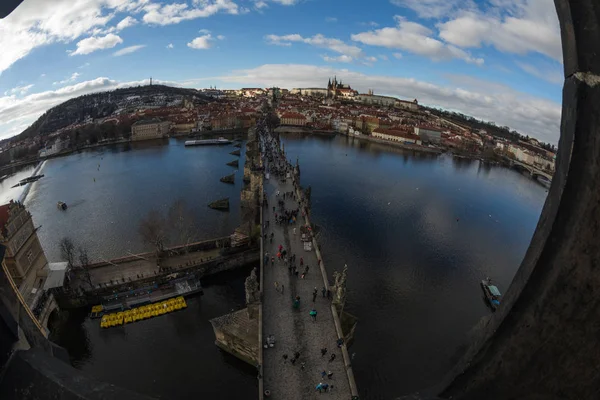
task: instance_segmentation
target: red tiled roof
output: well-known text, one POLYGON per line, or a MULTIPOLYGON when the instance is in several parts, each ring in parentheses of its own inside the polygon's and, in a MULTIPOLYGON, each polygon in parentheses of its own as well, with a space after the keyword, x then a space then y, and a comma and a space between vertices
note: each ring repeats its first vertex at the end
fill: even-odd
POLYGON ((9 209, 10 203, 0 206, 0 230, 2 234, 6 236, 6 225, 8 221, 9 217, 9 209))
POLYGON ((443 132, 443 130, 439 128, 431 126, 424 125, 420 125, 416 127, 418 128, 433 131, 439 132, 443 132))
POLYGON ((282 114, 281 118, 298 119, 306 119, 306 118, 303 114, 291 112, 287 112, 282 114))

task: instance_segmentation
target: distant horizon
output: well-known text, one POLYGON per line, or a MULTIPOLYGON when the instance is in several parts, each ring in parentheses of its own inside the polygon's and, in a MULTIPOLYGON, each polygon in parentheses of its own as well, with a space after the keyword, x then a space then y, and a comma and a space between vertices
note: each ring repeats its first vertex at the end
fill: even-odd
MULTIPOLYGON (((309 87, 300 87, 296 86, 292 87, 264 86, 247 86, 223 88, 213 87, 190 87, 182 86, 174 82, 170 82, 159 80, 152 78, 148 78, 130 86, 119 86, 115 88, 95 91, 69 98, 49 108, 42 113, 40 117, 46 112, 53 108, 58 106, 72 99, 92 94, 98 94, 122 89, 126 89, 147 86, 162 86, 183 89, 189 89, 198 91, 209 90, 215 90, 220 91, 231 90, 254 89, 252 88, 267 90, 273 88, 285 89, 289 90, 298 89, 312 89, 317 88, 324 89, 328 88, 326 84, 321 87, 317 86, 309 87)), ((419 105, 429 108, 440 109, 449 112, 455 111, 441 106, 424 104, 419 101, 419 105)), ((419 100, 415 98, 411 100, 408 97, 404 99, 398 96, 387 94, 382 94, 374 92, 373 95, 386 96, 396 98, 399 100, 408 101, 419 100)), ((34 123, 39 117, 22 131, 9 137, 0 137, 0 142, 13 138, 20 135, 34 123)), ((461 112, 463 115, 475 118, 488 124, 493 121, 484 120, 461 112)), ((530 136, 541 143, 556 144, 543 141, 534 137, 530 136)), ((527 135, 517 130, 517 132, 523 136, 527 135)), ((358 92, 362 95, 368 95, 368 93, 358 92)), ((350 83, 350 87, 354 89, 350 83)))
POLYGON ((4 50, 0 65, 0 138, 11 137, 21 132, 49 108, 79 95, 140 84, 140 77, 158 77, 172 86, 199 88, 213 86, 223 89, 238 87, 321 87, 335 74, 363 94, 372 89, 378 94, 407 99, 417 98, 420 103, 455 111, 510 128, 545 142, 556 144, 559 138, 563 78, 562 51, 558 21, 553 0, 510 0, 499 3, 492 0, 477 0, 465 3, 454 0, 379 0, 376 5, 336 0, 326 2, 299 0, 180 0, 175 5, 158 0, 25 0, 14 12, 0 21, 0 47, 4 50))

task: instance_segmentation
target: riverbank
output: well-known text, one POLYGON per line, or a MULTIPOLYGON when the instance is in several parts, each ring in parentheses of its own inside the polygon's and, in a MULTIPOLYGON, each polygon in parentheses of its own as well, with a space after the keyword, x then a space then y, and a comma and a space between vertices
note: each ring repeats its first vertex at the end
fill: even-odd
POLYGON ((418 145, 413 145, 397 142, 380 139, 365 135, 352 135, 348 134, 340 133, 340 135, 345 136, 363 141, 381 144, 396 148, 433 154, 439 154, 443 153, 442 149, 429 147, 418 145))

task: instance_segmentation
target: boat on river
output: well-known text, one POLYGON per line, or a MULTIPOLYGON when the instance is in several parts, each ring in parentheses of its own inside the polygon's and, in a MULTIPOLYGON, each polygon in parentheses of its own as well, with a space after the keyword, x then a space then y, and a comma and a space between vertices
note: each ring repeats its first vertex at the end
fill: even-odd
POLYGON ((494 312, 500 304, 500 300, 501 294, 499 290, 496 286, 492 284, 492 280, 489 278, 485 278, 487 279, 481 281, 481 286, 487 301, 494 312))
POLYGON ((14 188, 19 186, 23 186, 29 183, 35 182, 43 177, 44 177, 43 173, 42 175, 36 175, 25 178, 19 181, 20 182, 11 187, 14 188))
POLYGON ((192 146, 211 145, 221 145, 228 144, 232 143, 232 141, 222 137, 220 137, 217 139, 193 140, 191 140, 185 141, 185 146, 192 146))

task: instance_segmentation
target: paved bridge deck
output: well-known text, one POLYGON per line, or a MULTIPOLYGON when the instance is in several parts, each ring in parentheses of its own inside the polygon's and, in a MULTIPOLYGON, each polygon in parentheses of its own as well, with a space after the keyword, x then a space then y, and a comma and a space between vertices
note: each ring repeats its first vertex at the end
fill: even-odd
MULTIPOLYGON (((300 214, 296 225, 279 225, 275 223, 273 207, 281 197, 276 197, 276 191, 285 192, 294 190, 290 178, 285 185, 279 182, 272 175, 270 180, 265 180, 269 208, 263 208, 264 221, 270 220, 270 225, 265 232, 269 235, 274 232, 274 239, 271 245, 269 238, 265 242, 264 251, 269 253, 269 258, 275 254, 275 265, 265 264, 264 270, 263 307, 263 337, 273 334, 276 339, 275 347, 263 350, 263 373, 264 389, 271 392, 270 398, 287 400, 327 398, 350 400, 351 396, 350 384, 346 373, 341 350, 336 345, 337 336, 329 298, 322 297, 323 279, 314 250, 309 252, 304 250, 300 237, 300 228, 303 220, 300 214), (278 261, 276 255, 279 243, 291 254, 296 254, 296 265, 299 266, 300 258, 304 258, 304 265, 309 265, 309 272, 304 279, 291 275, 282 261, 278 261), (315 388, 321 382, 334 386, 330 392, 320 394, 315 388), (292 300, 297 295, 301 296, 300 309, 293 309, 292 300), (314 307, 318 313, 316 322, 312 322, 309 312, 314 307), (294 366, 290 360, 296 351, 301 354, 294 366), (316 302, 312 303, 312 294, 315 287, 319 290, 316 302), (275 289, 275 281, 284 286, 283 294, 275 289), (333 372, 332 380, 321 375, 322 371, 333 372), (321 357, 321 348, 327 348, 327 354, 321 357), (329 361, 332 353, 336 355, 335 361, 329 361), (284 353, 288 355, 287 362, 283 357, 284 353), (295 226, 297 234, 292 234, 295 226), (306 363, 303 371, 301 363, 306 363)), ((295 209, 299 205, 294 199, 285 199, 286 209, 295 209)))

